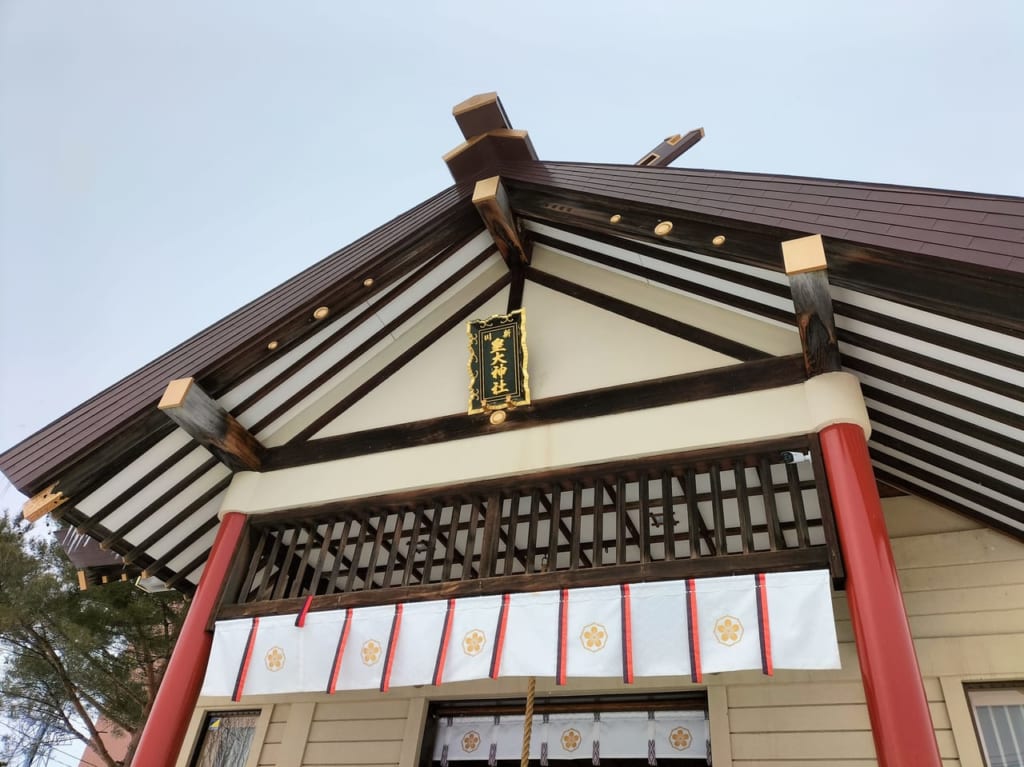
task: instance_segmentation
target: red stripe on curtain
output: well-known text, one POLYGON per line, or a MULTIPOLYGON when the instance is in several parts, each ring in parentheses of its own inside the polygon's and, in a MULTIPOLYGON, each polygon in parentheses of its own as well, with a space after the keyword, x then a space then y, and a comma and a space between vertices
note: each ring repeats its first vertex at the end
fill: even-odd
POLYGON ((403 609, 403 605, 400 603, 395 605, 395 612, 390 633, 388 647, 381 679, 380 691, 385 692, 389 689, 390 683, 390 678, 393 667, 394 657, 396 653, 403 609))
POLYGON ((567 680, 566 668, 567 658, 567 646, 569 595, 568 589, 561 589, 559 608, 556 685, 565 685, 567 680))

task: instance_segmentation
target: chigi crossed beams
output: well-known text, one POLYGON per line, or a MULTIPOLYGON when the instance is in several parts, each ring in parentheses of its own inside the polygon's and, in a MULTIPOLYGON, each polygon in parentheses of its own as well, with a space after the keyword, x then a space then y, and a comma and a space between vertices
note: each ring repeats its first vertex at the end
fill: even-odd
POLYGON ((497 595, 307 613, 311 597, 300 614, 218 622, 203 694, 241 700, 244 695, 370 689, 523 676, 553 677, 560 686, 573 677, 621 677, 628 685, 636 678, 686 675, 699 684, 704 674, 758 668, 771 675, 775 668, 839 668, 828 571, 801 571, 497 595))

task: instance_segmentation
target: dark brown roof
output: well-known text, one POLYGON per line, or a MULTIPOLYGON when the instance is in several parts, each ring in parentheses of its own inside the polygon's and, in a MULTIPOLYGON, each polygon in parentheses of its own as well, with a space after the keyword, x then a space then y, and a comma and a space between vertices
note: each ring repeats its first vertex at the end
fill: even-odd
MULTIPOLYGON (((362 274, 369 266, 392 257, 400 260, 413 243, 446 226, 453 237, 459 231, 480 228, 479 218, 469 201, 472 186, 450 187, 351 243, 201 332, 90 399, 0 455, 0 468, 19 491, 31 496, 45 488, 75 461, 108 441, 131 424, 136 425, 132 438, 138 445, 170 431, 173 425, 162 416, 141 427, 137 421, 155 413, 155 406, 169 381, 179 377, 196 376, 212 394, 243 378, 246 371, 266 357, 266 343, 278 339, 281 350, 302 339, 311 328, 310 311, 323 303, 336 312, 363 300, 362 274)), ((388 282, 375 275, 375 288, 385 287, 388 282)), ((400 267, 392 258, 389 267, 400 267)))
POLYGON ((505 179, 592 195, 795 231, 819 233, 829 237, 1024 274, 1024 198, 790 176, 691 169, 553 162, 505 163, 500 170, 505 179))

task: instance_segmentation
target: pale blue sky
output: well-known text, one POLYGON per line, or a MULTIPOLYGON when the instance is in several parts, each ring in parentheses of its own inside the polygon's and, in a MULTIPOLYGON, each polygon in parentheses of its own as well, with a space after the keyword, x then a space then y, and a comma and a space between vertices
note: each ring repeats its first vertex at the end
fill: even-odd
POLYGON ((450 183, 440 156, 461 140, 449 109, 471 94, 497 89, 516 128, 527 128, 542 159, 633 162, 666 135, 704 125, 708 137, 675 165, 805 175, 1023 194, 1021 77, 1024 72, 1024 6, 1019 2, 654 2, 384 3, 154 2, 142 0, 1 0, 0 25, 0 448, 7 447, 205 326, 450 183))

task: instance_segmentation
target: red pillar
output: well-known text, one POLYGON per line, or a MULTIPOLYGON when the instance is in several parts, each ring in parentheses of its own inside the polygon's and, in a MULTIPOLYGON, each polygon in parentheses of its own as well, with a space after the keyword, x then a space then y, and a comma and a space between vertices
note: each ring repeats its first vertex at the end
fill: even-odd
POLYGON ((827 427, 819 434, 847 576, 846 590, 877 755, 881 767, 938 767, 941 763, 926 697, 907 618, 864 433, 859 425, 844 423, 827 427))
POLYGON ((214 615, 221 590, 230 570, 236 550, 246 528, 246 515, 230 511, 223 516, 212 549, 145 726, 132 763, 141 767, 172 767, 180 751, 203 681, 212 644, 212 634, 206 630, 214 615))

